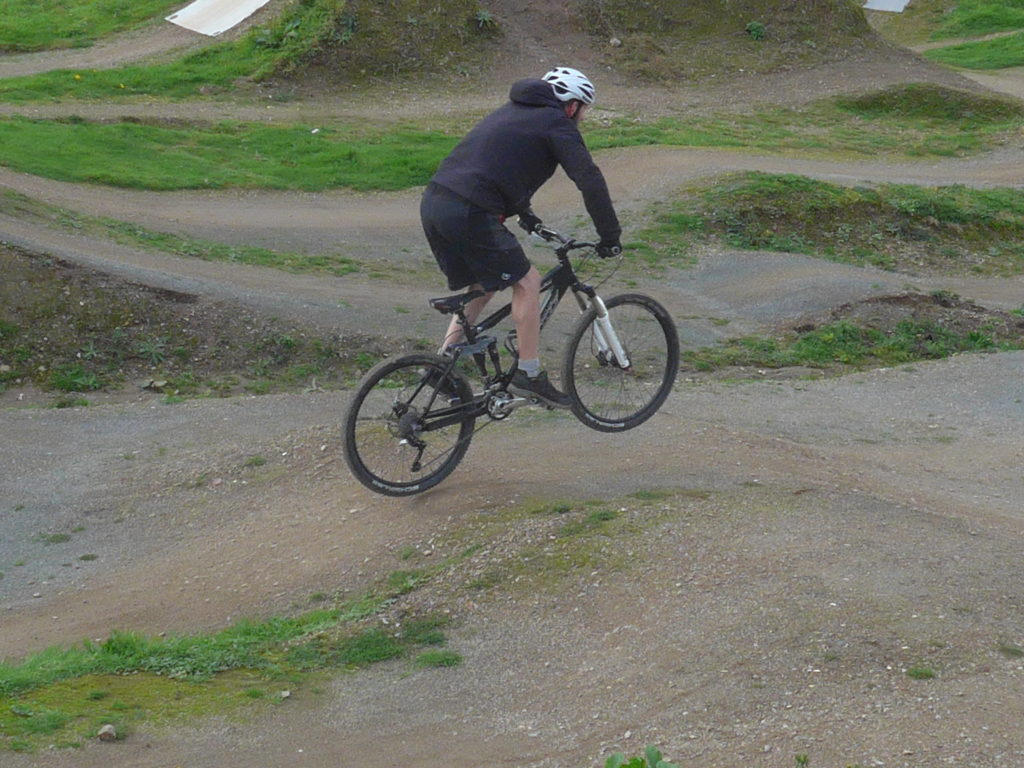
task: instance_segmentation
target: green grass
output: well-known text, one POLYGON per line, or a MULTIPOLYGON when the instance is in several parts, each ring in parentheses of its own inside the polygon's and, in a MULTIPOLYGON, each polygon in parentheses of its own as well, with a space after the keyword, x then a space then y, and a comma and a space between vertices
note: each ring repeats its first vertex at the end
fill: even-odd
POLYGON ((5 0, 0 18, 0 51, 26 51, 89 46, 100 38, 142 25, 148 21, 160 19, 183 4, 178 0, 66 0, 60 2, 40 2, 36 0, 5 0))
POLYGON ((605 768, 677 768, 676 764, 666 761, 659 749, 653 746, 648 746, 643 754, 629 758, 623 753, 615 753, 608 757, 604 763, 605 768))
POLYGON ((1018 102, 997 97, 979 96, 931 85, 911 85, 892 88, 857 98, 840 98, 821 101, 800 109, 768 108, 741 114, 698 116, 685 121, 667 118, 649 122, 624 120, 584 129, 592 149, 633 146, 660 145, 742 149, 764 151, 799 151, 807 153, 848 153, 853 155, 952 156, 977 152, 1007 138, 1021 126, 1024 111, 1018 102))
MULTIPOLYGON (((0 120, 0 163, 19 171, 61 180, 157 190, 215 188, 266 188, 314 191, 340 187, 362 190, 400 190, 424 184, 467 126, 449 126, 445 132, 429 126, 352 123, 318 126, 223 123, 212 125, 179 125, 157 122, 96 123, 74 118, 58 121, 14 117, 0 120)), ((911 156, 956 156, 984 150, 1019 130, 1024 112, 1018 103, 925 86, 884 91, 871 97, 823 102, 803 110, 777 109, 751 114, 702 117, 687 121, 669 118, 648 122, 620 119, 586 128, 588 142, 593 149, 656 145, 861 154, 911 156)))
POLYGON ((333 610, 315 610, 293 617, 241 622, 213 634, 153 638, 130 632, 115 632, 103 643, 86 642, 71 648, 50 648, 18 662, 0 662, 0 748, 32 750, 44 744, 75 745, 77 739, 90 738, 101 722, 135 723, 143 720, 224 712, 232 707, 224 696, 233 697, 235 706, 267 697, 266 688, 274 680, 299 680, 304 674, 323 669, 353 669, 408 656, 417 666, 455 666, 462 659, 456 652, 435 650, 422 653, 418 649, 443 644, 448 617, 431 616, 407 618, 400 631, 385 630, 366 621, 397 596, 386 588, 333 610))
POLYGON ((1024 110, 1019 101, 995 95, 981 95, 929 84, 910 84, 895 86, 861 95, 836 97, 832 102, 840 109, 867 120, 917 121, 918 125, 928 129, 948 123, 968 130, 989 125, 1001 125, 1022 119, 1024 110))
POLYGON ((958 0, 951 11, 944 16, 938 28, 932 35, 933 39, 942 39, 954 37, 979 37, 996 33, 1024 29, 1024 3, 1020 0, 958 0))
POLYGON ((933 679, 936 675, 935 671, 929 667, 921 666, 915 666, 907 669, 905 674, 912 679, 917 680, 928 680, 933 679))
MULTIPOLYGON (((281 15, 267 26, 254 29, 240 40, 213 44, 173 62, 149 65, 134 65, 111 69, 85 70, 56 70, 35 75, 0 80, 0 100, 16 103, 43 100, 103 100, 151 97, 174 100, 233 90, 239 81, 256 80, 300 66, 335 34, 335 24, 346 0, 304 0, 290 5, 281 15)), ((28 23, 23 19, 15 19, 20 27, 28 23)))
POLYGON ((213 635, 152 638, 129 632, 115 632, 103 643, 86 642, 73 648, 51 648, 32 655, 20 663, 0 663, 0 695, 9 697, 35 688, 86 675, 108 675, 145 672, 181 679, 206 680, 216 673, 239 668, 266 668, 270 663, 268 652, 284 643, 306 634, 337 625, 341 613, 334 611, 314 611, 292 619, 272 619, 261 622, 242 622, 213 635))
POLYGON ((317 129, 311 126, 274 126, 259 124, 223 123, 211 126, 170 127, 126 122, 111 124, 77 121, 41 121, 17 117, 0 120, 0 164, 32 174, 68 181, 101 183, 124 187, 158 190, 216 188, 262 188, 310 190, 344 187, 355 189, 402 189, 422 183, 433 173, 440 158, 452 148, 456 138, 425 131, 384 130, 364 125, 317 129))
POLYGON ((1015 189, 973 189, 957 185, 933 188, 887 183, 873 187, 847 187, 793 175, 748 172, 719 177, 681 190, 676 198, 654 209, 649 227, 635 233, 635 256, 652 265, 686 263, 693 246, 715 236, 734 248, 801 253, 853 264, 916 272, 925 271, 952 274, 1014 275, 1024 273, 1024 193, 1015 189))
POLYGON ((434 667, 445 668, 459 666, 462 662, 462 656, 456 652, 448 650, 434 650, 423 652, 416 657, 415 662, 417 666, 426 667, 434 667))
POLYGON ((977 70, 994 70, 1012 67, 1024 66, 1024 32, 1019 32, 1014 34, 994 39, 967 43, 929 50, 923 55, 934 61, 951 66, 977 70))

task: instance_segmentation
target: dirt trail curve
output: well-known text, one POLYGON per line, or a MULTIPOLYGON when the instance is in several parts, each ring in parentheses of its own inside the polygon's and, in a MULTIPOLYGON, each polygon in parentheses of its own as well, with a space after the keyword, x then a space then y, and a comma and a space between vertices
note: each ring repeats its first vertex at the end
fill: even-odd
MULTIPOLYGON (((352 482, 338 456, 337 429, 346 394, 326 392, 166 404, 145 402, 61 410, 0 408, 0 658, 125 628, 155 633, 218 628, 237 618, 308 605, 311 592, 356 592, 376 576, 401 568, 403 548, 429 549, 460 524, 471 525, 522 499, 623 498, 634 491, 664 488, 711 492, 682 499, 647 536, 625 542, 632 568, 579 574, 563 590, 487 595, 460 604, 450 644, 466 658, 457 670, 427 670, 392 664, 335 679, 242 721, 215 720, 182 730, 142 729, 122 743, 27 755, 1 753, 4 768, 354 766, 386 749, 388 762, 412 767, 590 766, 614 749, 636 752, 654 742, 684 766, 783 766, 805 753, 813 765, 1011 768, 1024 764, 1024 667, 1010 649, 1024 646, 1019 567, 1024 550, 1024 353, 970 356, 823 381, 679 384, 662 411, 643 428, 618 436, 599 435, 562 413, 525 416, 480 432, 463 467, 437 490, 414 499, 384 500, 352 482), (939 671, 935 680, 913 681, 904 670, 923 663, 939 671), (67 532, 68 541, 46 544, 39 533, 67 532), (245 466, 254 454, 270 459, 258 469, 245 466)), ((355 248, 363 259, 422 258, 413 192, 393 195, 139 194, 60 184, 3 171, 2 185, 69 208, 221 240, 312 250, 355 248)), ((641 287, 671 306, 685 333, 715 333, 714 317, 744 328, 915 285, 943 287, 1005 307, 1020 307, 1024 284, 1018 280, 925 280, 795 256, 710 253, 696 269, 641 287)), ((436 317, 363 313, 370 293, 379 305, 417 304, 423 290, 343 278, 328 280, 144 254, 25 221, 2 219, 3 238, 151 282, 338 325, 436 329, 436 317)), ((646 150, 607 153, 600 159, 626 212, 640 210, 681 180, 729 168, 796 171, 825 178, 1022 185, 1019 147, 994 156, 938 163, 846 164, 723 153, 646 150)), ((578 215, 577 195, 560 180, 537 201, 556 223, 571 227, 578 215)), ((822 89, 841 89, 840 82, 819 73, 822 89)))

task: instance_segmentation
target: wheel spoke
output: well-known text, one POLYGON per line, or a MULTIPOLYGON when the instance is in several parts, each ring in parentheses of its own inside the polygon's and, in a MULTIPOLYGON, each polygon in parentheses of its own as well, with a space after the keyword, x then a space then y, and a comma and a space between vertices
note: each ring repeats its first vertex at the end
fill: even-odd
POLYGON ((657 303, 647 297, 627 295, 609 299, 607 306, 614 330, 629 360, 630 366, 624 369, 615 362, 612 354, 599 345, 599 335, 595 330, 595 314, 593 310, 584 315, 574 334, 565 363, 563 378, 577 401, 576 414, 587 424, 597 429, 612 431, 632 428, 643 422, 659 408, 672 386, 678 365, 678 343, 674 325, 668 313, 657 303))
POLYGON ((452 408, 451 394, 460 392, 464 402, 469 402, 469 386, 461 376, 453 373, 446 381, 442 375, 445 361, 429 356, 408 356, 380 365, 367 375, 353 399, 346 423, 346 459, 358 479, 374 491, 396 495, 420 491, 433 486, 453 470, 466 452, 474 421, 472 417, 427 432, 424 427, 435 413, 452 408), (433 381, 424 384, 425 371, 436 370, 433 381))

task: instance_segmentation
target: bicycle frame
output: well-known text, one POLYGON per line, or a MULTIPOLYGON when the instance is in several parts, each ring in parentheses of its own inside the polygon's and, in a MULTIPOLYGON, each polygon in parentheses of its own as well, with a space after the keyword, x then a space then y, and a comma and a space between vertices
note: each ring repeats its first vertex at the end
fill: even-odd
MULTIPOLYGON (((594 335, 600 351, 606 358, 611 353, 620 368, 629 368, 629 360, 611 324, 605 304, 592 286, 580 282, 573 269, 568 255, 572 250, 589 247, 594 244, 565 240, 556 251, 558 263, 543 276, 540 291, 544 296, 540 311, 540 327, 542 331, 567 292, 571 289, 576 299, 581 313, 586 311, 589 303, 596 308, 597 322, 594 335)), ((478 338, 479 334, 491 329, 509 316, 511 312, 510 302, 475 325, 463 324, 467 340, 471 344, 478 338)), ((549 236, 558 237, 551 231, 549 236)))
MULTIPOLYGON (((489 409, 489 396, 494 390, 494 383, 504 387, 517 369, 515 365, 503 372, 497 350, 497 338, 486 333, 510 316, 512 308, 511 301, 478 322, 470 324, 461 308, 456 313, 466 339, 448 348, 452 351, 449 370, 454 367, 458 359, 468 354, 473 356, 488 391, 474 398, 471 403, 462 403, 434 412, 423 426, 425 432, 450 426, 466 416, 468 411, 474 418, 485 415, 495 418, 505 418, 507 411, 499 416, 489 409), (487 364, 489 357, 494 375, 489 375, 487 364)), ((540 291, 543 296, 540 313, 540 328, 544 328, 565 295, 571 290, 582 314, 592 305, 596 312, 594 335, 598 350, 604 360, 623 369, 629 369, 628 358, 611 324, 606 306, 593 287, 579 280, 570 262, 569 253, 574 250, 593 247, 592 243, 579 242, 563 238, 552 231, 546 230, 538 233, 546 239, 557 239, 562 243, 555 251, 558 263, 543 276, 540 291)))

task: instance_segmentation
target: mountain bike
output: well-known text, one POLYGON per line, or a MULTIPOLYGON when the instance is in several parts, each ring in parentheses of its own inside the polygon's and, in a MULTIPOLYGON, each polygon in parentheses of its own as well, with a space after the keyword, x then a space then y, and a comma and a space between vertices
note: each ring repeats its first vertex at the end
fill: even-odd
MULTIPOLYGON (((354 476, 371 491, 398 497, 426 491, 444 480, 464 458, 475 432, 493 422, 507 419, 518 408, 543 402, 509 392, 508 386, 518 364, 515 329, 507 332, 503 344, 509 355, 503 360, 497 336, 488 332, 512 314, 509 303, 475 324, 465 318, 465 306, 484 292, 474 290, 429 300, 429 305, 440 313, 457 317, 465 337, 439 354, 406 354, 381 361, 363 376, 346 410, 343 439, 345 460, 354 476), (473 372, 476 387, 466 375, 473 372)), ((649 419, 664 403, 676 379, 680 353, 676 326, 668 311, 652 297, 628 292, 602 301, 595 288, 579 279, 576 272, 599 261, 596 244, 573 240, 543 226, 533 233, 556 246, 557 264, 542 277, 541 329, 545 327, 563 297, 571 292, 582 314, 570 334, 561 369, 561 389, 571 398, 573 414, 586 426, 602 432, 619 432, 634 428, 649 419)), ((613 256, 612 274, 622 260, 613 256)))

